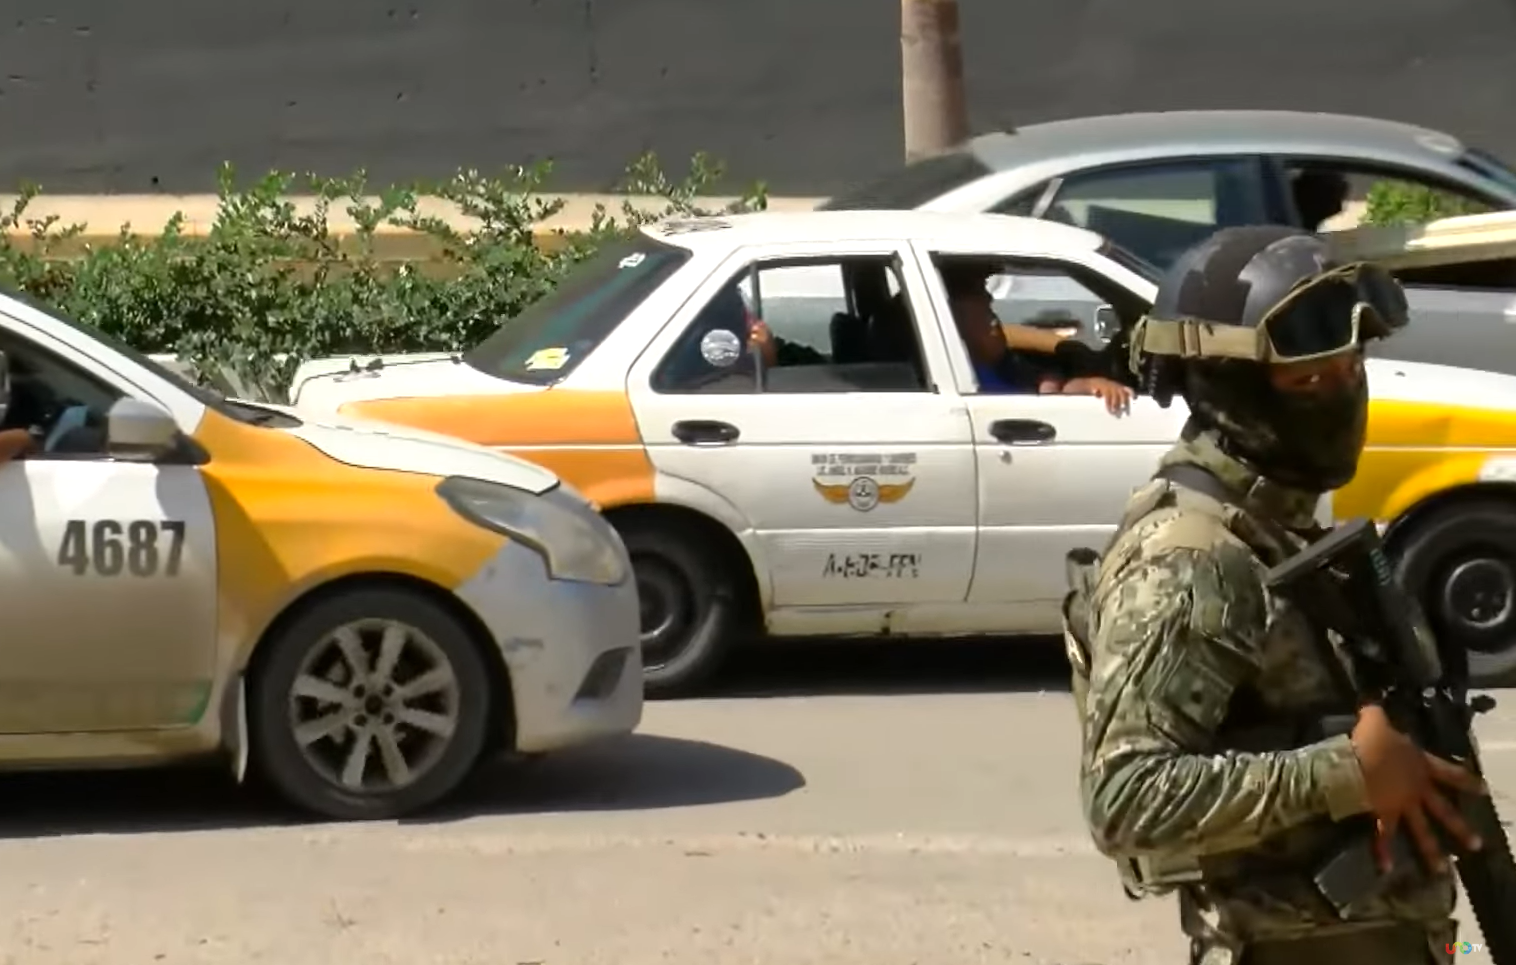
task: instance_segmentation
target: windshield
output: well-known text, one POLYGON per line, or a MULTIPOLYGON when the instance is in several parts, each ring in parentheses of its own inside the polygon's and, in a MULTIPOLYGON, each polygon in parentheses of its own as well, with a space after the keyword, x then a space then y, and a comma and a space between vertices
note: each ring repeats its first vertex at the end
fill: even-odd
POLYGON ((197 384, 118 339, 98 328, 77 322, 51 305, 43 303, 26 293, 7 289, 6 295, 35 309, 97 342, 149 371, 218 413, 234 418, 242 418, 241 414, 231 410, 225 397, 215 390, 197 384))
POLYGON ((991 170, 966 149, 917 161, 879 179, 867 183, 855 190, 835 197, 819 206, 819 210, 909 210, 917 208, 949 192, 989 174, 991 170))
POLYGON ((605 245, 588 259, 574 267, 552 291, 506 322, 493 334, 463 355, 463 362, 487 374, 508 380, 544 385, 560 381, 579 365, 615 328, 692 256, 689 250, 663 243, 641 232, 631 238, 605 245))
POLYGON ((1516 171, 1514 171, 1493 155, 1476 148, 1468 148, 1460 160, 1465 165, 1500 185, 1509 194, 1516 195, 1516 171))

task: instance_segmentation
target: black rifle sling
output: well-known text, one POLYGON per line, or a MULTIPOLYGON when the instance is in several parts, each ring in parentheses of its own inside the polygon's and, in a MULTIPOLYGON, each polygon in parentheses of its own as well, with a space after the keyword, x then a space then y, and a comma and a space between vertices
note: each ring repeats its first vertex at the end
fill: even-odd
POLYGON ((1180 463, 1163 466, 1155 473, 1154 478, 1161 478, 1196 491, 1224 504, 1233 505, 1241 505, 1240 494, 1210 471, 1197 465, 1180 463))

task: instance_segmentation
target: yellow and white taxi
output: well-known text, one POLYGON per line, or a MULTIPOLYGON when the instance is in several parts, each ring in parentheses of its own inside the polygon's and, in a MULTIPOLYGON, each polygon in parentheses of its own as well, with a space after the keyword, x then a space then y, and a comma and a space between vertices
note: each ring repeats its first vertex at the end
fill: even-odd
MULTIPOLYGON (((1167 409, 1142 396, 1118 419, 1094 397, 982 393, 950 314, 939 271, 959 258, 1000 263, 999 305, 1073 290, 1070 303, 1100 306, 1076 337, 1099 343, 1143 317, 1157 288, 1153 270, 1100 236, 1072 226, 1002 215, 925 212, 824 211, 760 214, 662 223, 608 248, 574 270, 561 287, 465 353, 314 360, 297 371, 289 396, 301 412, 370 418, 456 436, 530 459, 559 473, 599 506, 629 546, 639 590, 645 674, 651 693, 691 689, 746 627, 774 636, 1044 634, 1058 629, 1066 550, 1104 542, 1131 491, 1149 477, 1188 416, 1180 399, 1167 409), (754 315, 793 350, 767 366, 746 357, 742 327, 754 315)), ((1481 681, 1516 672, 1516 378, 1380 357, 1370 359, 1371 440, 1358 477, 1323 506, 1323 514, 1380 520, 1409 585, 1424 599, 1440 630, 1466 646, 1481 681)), ((1338 242, 1437 285, 1436 271, 1495 270, 1516 248, 1510 214, 1436 224, 1414 237, 1370 231, 1340 234, 1338 242)))
POLYGON ((547 469, 454 439, 293 413, 288 408, 232 401, 192 384, 144 356, 24 300, 0 296, 4 431, 33 433, 34 450, 0 468, 0 610, 0 768, 148 765, 224 753, 241 778, 249 764, 294 804, 337 819, 386 817, 414 811, 447 795, 488 751, 543 752, 635 729, 642 699, 636 596, 625 545, 584 498, 547 469))

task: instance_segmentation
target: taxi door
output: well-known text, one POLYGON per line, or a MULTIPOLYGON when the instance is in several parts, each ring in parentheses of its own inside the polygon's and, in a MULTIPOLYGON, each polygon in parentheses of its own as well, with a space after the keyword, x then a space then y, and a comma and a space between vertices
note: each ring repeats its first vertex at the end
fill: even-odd
MULTIPOLYGON (((980 393, 961 337, 949 343, 955 381, 970 414, 976 457, 979 536, 969 604, 997 608, 1008 632, 1045 632, 1059 625, 1059 607, 1066 590, 1065 554, 1076 547, 1103 549, 1133 491, 1150 479, 1162 455, 1174 444, 1188 415, 1182 398, 1165 410, 1147 397, 1135 397, 1127 414, 1114 417, 1096 397, 1023 393, 980 393)), ((1040 285, 1014 286, 1001 298, 1015 298, 1017 291, 1057 290, 1061 299, 1081 304, 1139 304, 1106 274, 1122 271, 1090 252, 1084 264, 1051 257, 1028 258, 1009 253, 921 250, 920 255, 931 299, 945 319, 952 313, 934 263, 954 256, 1003 260, 1007 276, 1039 279, 1040 285)))
POLYGON ((962 603, 968 591, 976 544, 974 456, 967 413, 958 398, 937 392, 932 373, 946 372, 942 343, 931 316, 917 326, 925 295, 907 248, 892 242, 749 247, 737 252, 712 274, 631 367, 628 388, 641 434, 656 470, 659 500, 701 506, 755 546, 776 607, 962 603), (780 346, 776 364, 765 364, 744 346, 751 318, 761 318, 780 346), (867 326, 868 319, 893 310, 891 340, 867 326))
MULTIPOLYGON (((198 468, 182 459, 153 464, 114 458, 99 431, 59 440, 64 451, 38 452, 0 466, 0 705, 0 734, 119 731, 192 725, 203 714, 217 663, 217 558, 210 504, 198 468)), ((5 428, 33 424, 40 414, 57 426, 59 414, 86 407, 99 417, 126 391, 114 383, 114 376, 65 344, 8 330, 0 317, 0 344, 10 376, 5 428)))

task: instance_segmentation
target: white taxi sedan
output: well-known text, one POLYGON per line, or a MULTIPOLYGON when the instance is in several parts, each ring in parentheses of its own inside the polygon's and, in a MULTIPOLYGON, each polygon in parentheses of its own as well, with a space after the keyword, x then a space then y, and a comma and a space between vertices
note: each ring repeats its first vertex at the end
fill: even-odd
MULTIPOLYGON (((1007 215, 830 211, 762 214, 663 223, 607 248, 487 340, 463 353, 312 361, 297 372, 290 397, 302 413, 360 416, 458 436, 550 466, 597 504, 626 541, 638 579, 645 675, 651 693, 686 690, 711 671, 742 628, 763 628, 770 636, 1044 634, 1057 629, 1067 550, 1104 542, 1131 491, 1149 477, 1187 418, 1182 400, 1167 409, 1142 396, 1119 418, 1092 397, 982 393, 951 314, 938 269, 962 259, 995 260, 1007 277, 1057 279, 1089 293, 1117 334, 1144 315, 1156 290, 1152 269, 1085 229, 1007 215), (743 346, 711 318, 745 308, 783 340, 815 349, 807 364, 739 365, 743 346), (770 289, 786 291, 782 306, 765 303, 770 289)), ((1482 680, 1516 669, 1516 378, 1378 358, 1371 361, 1371 436, 1360 474, 1322 512, 1382 521, 1408 583, 1425 599, 1441 631, 1467 648, 1482 680)), ((1408 254, 1419 273, 1509 253, 1515 230, 1496 215, 1416 239, 1378 234, 1344 236, 1393 265, 1408 254)))
POLYGON ((0 295, 0 431, 9 440, 37 437, 35 448, 0 468, 0 769, 147 766, 218 755, 240 776, 250 767, 293 803, 333 819, 394 817, 426 807, 448 795, 491 751, 544 752, 634 730, 642 710, 636 599, 626 547, 584 498, 544 468, 454 439, 233 400, 195 385, 128 348, 40 306, 0 295))

